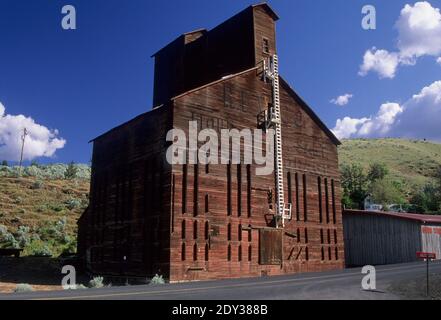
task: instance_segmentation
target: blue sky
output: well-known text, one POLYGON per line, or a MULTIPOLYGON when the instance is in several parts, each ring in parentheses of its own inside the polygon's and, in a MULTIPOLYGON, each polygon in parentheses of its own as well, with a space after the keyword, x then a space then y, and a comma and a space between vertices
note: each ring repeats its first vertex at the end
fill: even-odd
MULTIPOLYGON (((50 157, 37 157, 40 162, 88 162, 92 156, 89 140, 151 108, 153 83, 153 63, 152 54, 182 33, 202 27, 210 29, 256 1, 238 0, 202 0, 176 1, 56 0, 1 0, 0 8, 0 101, 5 108, 3 117, 22 115, 49 129, 58 129, 58 137, 66 140, 64 147, 47 150, 46 155, 55 154, 50 157), (77 11, 77 30, 66 31, 61 28, 61 7, 67 4, 74 5, 77 11)), ((375 54, 373 47, 403 56, 404 49, 396 47, 400 32, 395 25, 406 3, 413 7, 416 1, 400 1, 369 0, 377 12, 377 29, 366 31, 361 28, 361 9, 366 1, 348 0, 274 0, 268 2, 280 16, 277 26, 277 43, 282 74, 331 129, 335 127, 337 119, 350 118, 346 123, 353 126, 350 137, 401 136, 439 140, 439 135, 431 128, 413 132, 404 130, 405 117, 400 114, 418 114, 416 107, 422 101, 438 110, 438 88, 433 86, 427 90, 430 94, 417 101, 411 98, 441 78, 441 64, 436 63, 438 48, 411 56, 413 65, 402 63, 394 69, 393 78, 381 76, 381 71, 372 66, 365 76, 358 75, 367 49, 375 54), (384 130, 384 123, 378 124, 375 117, 383 104, 387 112, 395 110, 391 120, 402 125, 396 128, 384 130), (353 95, 343 107, 329 102, 344 94, 353 95), (397 122, 397 113, 403 118, 397 122)), ((427 1, 433 8, 441 8, 441 0, 427 1)), ((436 31, 436 9, 431 17, 435 22, 430 27, 436 31)), ((0 150, 7 142, 0 141, 0 150)), ((16 123, 10 118, 5 124, 16 123)))

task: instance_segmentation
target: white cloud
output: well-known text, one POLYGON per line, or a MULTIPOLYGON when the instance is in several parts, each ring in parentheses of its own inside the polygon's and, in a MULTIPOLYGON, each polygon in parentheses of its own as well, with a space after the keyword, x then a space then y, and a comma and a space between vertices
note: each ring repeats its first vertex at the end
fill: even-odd
POLYGON ((351 94, 344 94, 334 99, 330 100, 330 102, 336 105, 343 106, 347 105, 349 102, 349 100, 354 96, 351 94))
POLYGON ((361 126, 358 131, 358 135, 364 137, 381 137, 385 135, 389 132, 391 128, 394 124, 397 116, 403 112, 403 108, 399 104, 395 103, 386 103, 381 105, 379 110, 375 117, 372 117, 361 126))
POLYGON ((337 120, 336 125, 332 131, 336 136, 337 138, 341 139, 345 138, 349 138, 351 137, 358 132, 359 128, 366 122, 369 121, 369 118, 356 119, 348 117, 345 117, 345 118, 337 120))
POLYGON ((21 115, 6 115, 5 108, 1 102, 0 105, 0 159, 3 160, 15 161, 19 159, 21 150, 23 129, 26 128, 28 132, 25 142, 24 152, 23 156, 24 160, 31 160, 38 157, 51 157, 55 155, 56 150, 64 147, 66 140, 58 137, 58 130, 51 130, 42 125, 36 123, 32 118, 21 115))
POLYGON ((437 81, 422 89, 421 92, 413 96, 405 105, 405 109, 399 120, 395 125, 392 132, 393 135, 411 138, 425 139, 441 141, 441 81, 437 81))
POLYGON ((428 55, 438 57, 441 53, 441 16, 440 9, 434 7, 427 1, 422 2, 418 2, 413 5, 406 4, 402 10, 395 26, 398 31, 397 48, 398 52, 390 52, 386 50, 378 50, 375 48, 366 51, 363 59, 363 63, 360 67, 359 75, 364 76, 371 71, 377 72, 381 78, 394 78, 399 65, 415 65, 419 57, 428 55))
POLYGON ((381 78, 394 78, 399 62, 399 57, 397 53, 390 53, 386 50, 377 50, 374 46, 371 50, 367 50, 365 54, 363 59, 363 63, 360 67, 359 75, 364 76, 370 71, 374 71, 378 73, 381 78))
POLYGON ((343 119, 338 119, 333 130, 337 137, 342 138, 348 138, 365 137, 369 138, 382 137, 394 137, 426 139, 441 141, 440 118, 441 120, 441 81, 437 81, 424 88, 401 106, 396 103, 386 103, 381 106, 377 114, 368 118, 361 118, 361 119, 346 117, 343 119))
POLYGON ((363 118, 359 119, 346 117, 342 120, 338 119, 335 127, 333 130, 334 134, 339 138, 349 138, 353 136, 360 137, 380 137, 389 132, 391 125, 392 127, 398 114, 402 113, 403 109, 398 103, 384 103, 380 108, 377 114, 368 118, 363 118))
POLYGON ((396 24, 399 33, 398 40, 398 48, 403 59, 414 59, 424 55, 437 56, 441 53, 441 16, 439 8, 434 8, 429 2, 425 1, 423 2, 418 2, 413 6, 407 4, 402 10, 399 18, 396 24))
POLYGON ((441 57, 437 58, 436 62, 440 65, 441 65, 441 57))

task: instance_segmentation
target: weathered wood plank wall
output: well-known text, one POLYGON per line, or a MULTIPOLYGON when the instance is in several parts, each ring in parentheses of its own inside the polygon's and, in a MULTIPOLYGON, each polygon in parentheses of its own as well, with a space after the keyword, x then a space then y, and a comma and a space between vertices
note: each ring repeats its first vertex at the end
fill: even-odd
POLYGON ((378 265, 400 263, 416 261, 416 252, 421 250, 421 223, 417 221, 403 219, 399 218, 352 212, 343 214, 345 252, 346 266, 378 265))

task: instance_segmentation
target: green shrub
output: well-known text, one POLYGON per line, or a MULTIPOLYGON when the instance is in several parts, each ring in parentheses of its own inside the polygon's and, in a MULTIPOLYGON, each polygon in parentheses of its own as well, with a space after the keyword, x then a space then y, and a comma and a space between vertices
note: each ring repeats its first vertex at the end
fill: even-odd
POLYGON ((152 285, 158 285, 165 284, 165 280, 164 280, 162 275, 160 275, 156 274, 151 280, 149 284, 152 285))
POLYGON ((98 277, 94 277, 91 281, 90 279, 89 286, 91 288, 102 288, 104 285, 103 280, 104 282, 104 278, 100 276, 96 276, 98 277))
POLYGON ((36 180, 31 186, 30 188, 34 190, 41 189, 45 186, 44 185, 43 181, 39 180, 36 180))
POLYGON ((43 177, 43 173, 41 169, 39 167, 35 165, 30 165, 32 166, 25 167, 23 173, 24 176, 27 176, 41 178, 43 177))
POLYGON ((30 243, 26 248, 25 246, 24 254, 26 254, 32 256, 45 256, 49 257, 53 255, 52 251, 46 243, 40 240, 34 240, 30 242, 30 243))
POLYGON ((30 244, 31 240, 31 235, 29 234, 30 230, 30 228, 26 226, 20 226, 17 231, 16 234, 16 239, 18 242, 20 247, 23 248, 30 244))
POLYGON ((41 212, 46 212, 48 209, 46 205, 38 205, 35 210, 37 211, 35 212, 43 213, 41 212))
POLYGON ((73 199, 70 199, 65 202, 65 206, 70 210, 77 209, 82 207, 82 201, 79 199, 71 198, 73 199))
POLYGON ((75 179, 77 176, 77 172, 78 170, 74 162, 71 162, 66 169, 64 175, 65 179, 75 179))
POLYGON ((13 234, 9 232, 8 231, 7 227, 3 225, 0 225, 0 247, 3 248, 20 248, 19 243, 15 238, 13 234))
POLYGON ((14 290, 15 293, 19 293, 30 292, 34 291, 33 287, 31 285, 27 284, 17 284, 16 288, 14 290))
MULTIPOLYGON (((64 164, 49 164, 47 165, 29 166, 24 168, 21 176, 32 177, 36 177, 40 179, 65 179, 65 175, 68 165, 64 164)), ((91 169, 89 165, 85 164, 75 164, 76 173, 75 178, 78 179, 90 179, 90 175, 91 169)), ((9 177, 17 177, 20 170, 18 166, 11 167, 5 166, 0 166, 0 176, 9 177)))
POLYGON ((48 208, 56 212, 61 212, 63 211, 65 207, 63 205, 59 204, 50 204, 49 203, 48 208))
POLYGON ((14 204, 20 204, 24 201, 23 200, 19 195, 18 197, 16 197, 13 201, 14 204))
POLYGON ((76 238, 73 238, 69 236, 66 236, 66 239, 65 244, 62 248, 61 253, 61 255, 71 255, 76 253, 77 247, 77 242, 76 238))

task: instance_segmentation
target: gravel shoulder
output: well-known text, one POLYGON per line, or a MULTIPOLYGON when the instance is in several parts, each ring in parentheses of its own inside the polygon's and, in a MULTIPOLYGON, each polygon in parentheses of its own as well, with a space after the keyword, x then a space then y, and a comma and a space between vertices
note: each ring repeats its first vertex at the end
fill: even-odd
POLYGON ((430 290, 430 296, 426 296, 426 276, 421 276, 413 280, 409 280, 396 282, 393 283, 389 286, 388 291, 395 294, 403 299, 412 300, 441 300, 441 274, 431 274, 429 278, 430 280, 429 286, 430 290))

